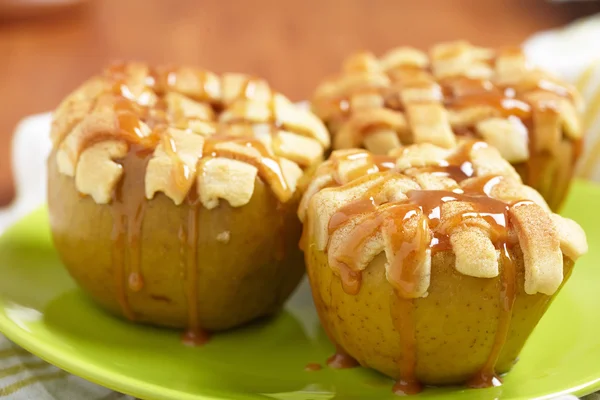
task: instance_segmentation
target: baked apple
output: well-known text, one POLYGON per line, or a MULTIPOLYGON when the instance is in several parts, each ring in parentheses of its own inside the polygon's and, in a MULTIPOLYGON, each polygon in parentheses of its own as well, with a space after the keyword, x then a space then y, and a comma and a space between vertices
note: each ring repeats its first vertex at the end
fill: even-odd
POLYGON ((389 156, 379 156, 362 149, 337 150, 318 170, 301 203, 299 214, 304 223, 303 245, 314 301, 323 326, 339 353, 329 361, 335 366, 352 365, 352 358, 363 366, 375 369, 397 380, 395 392, 407 394, 418 392, 422 385, 468 384, 474 388, 500 384, 499 377, 513 366, 522 347, 554 297, 569 277, 575 260, 588 250, 585 234, 577 223, 552 213, 540 194, 522 183, 518 174, 496 149, 481 141, 461 140, 453 150, 429 144, 415 144, 393 150, 389 156))
POLYGON ((580 97, 574 88, 543 71, 528 65, 520 49, 494 50, 472 46, 464 42, 454 42, 434 46, 428 55, 416 49, 404 47, 394 49, 379 58, 365 52, 352 55, 345 62, 341 74, 322 83, 317 89, 312 101, 313 110, 325 121, 333 137, 333 149, 362 147, 376 154, 383 154, 404 144, 429 143, 446 148, 455 146, 459 137, 475 137, 492 144, 518 171, 524 183, 540 191, 553 211, 559 208, 567 192, 580 151, 582 132, 578 111, 580 97))
POLYGON ((146 65, 132 63, 112 66, 99 76, 92 78, 65 99, 55 112, 52 133, 53 150, 48 162, 49 210, 53 239, 62 260, 77 283, 98 303, 112 312, 137 322, 187 329, 187 339, 202 341, 206 332, 231 328, 278 310, 304 274, 302 254, 297 247, 302 227, 295 214, 310 170, 320 161, 329 142, 327 131, 318 118, 272 90, 265 81, 240 74, 219 75, 187 67, 151 68, 146 65))

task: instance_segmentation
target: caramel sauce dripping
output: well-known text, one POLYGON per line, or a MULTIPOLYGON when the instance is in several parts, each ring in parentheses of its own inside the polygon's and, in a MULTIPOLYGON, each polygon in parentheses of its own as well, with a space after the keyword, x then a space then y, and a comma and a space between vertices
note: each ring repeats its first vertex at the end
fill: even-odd
POLYGON ((469 141, 456 149, 447 159, 447 163, 446 170, 447 176, 453 179, 459 183, 468 178, 475 176, 475 169, 471 157, 471 153, 479 148, 487 146, 484 142, 473 140, 469 140, 469 141))
MULTIPOLYGON (((135 320, 135 315, 129 304, 127 296, 127 288, 137 293, 143 289, 144 282, 141 270, 140 249, 141 237, 145 208, 145 202, 143 186, 145 169, 152 153, 143 132, 140 119, 137 115, 140 108, 129 98, 132 96, 128 88, 118 79, 113 86, 113 94, 118 97, 114 107, 117 115, 118 132, 95 135, 82 145, 84 149, 94 144, 107 139, 121 139, 126 141, 128 145, 128 152, 124 159, 120 161, 124 172, 123 176, 114 191, 112 198, 113 228, 111 239, 113 243, 112 250, 112 261, 115 271, 117 298, 124 316, 131 320, 135 320), (125 277, 128 269, 129 275, 125 277)), ((125 72, 125 65, 119 64, 109 68, 109 74, 118 75, 125 72)))
MULTIPOLYGON (((129 288, 134 292, 138 292, 142 290, 144 286, 144 282, 141 270, 141 256, 140 251, 141 235, 145 210, 145 200, 142 194, 141 199, 136 199, 135 213, 129 216, 128 236, 130 271, 128 282, 129 288)), ((147 163, 149 159, 147 154, 143 159, 143 163, 147 163)))
POLYGON ((327 359, 327 364, 330 368, 337 369, 342 369, 353 368, 359 366, 359 363, 351 356, 340 346, 336 344, 336 349, 335 354, 327 359))
POLYGON ((442 89, 443 94, 445 99, 454 99, 466 96, 467 97, 491 93, 500 94, 498 89, 491 81, 483 79, 472 78, 465 76, 453 76, 440 80, 439 83, 442 89))
MULTIPOLYGON (((328 119, 334 119, 345 120, 351 115, 352 111, 351 103, 349 94, 341 94, 332 98, 324 99, 315 99, 320 102, 319 109, 323 109, 322 114, 328 119)), ((356 88, 351 94, 352 96, 361 95, 367 95, 374 94, 372 95, 382 94, 383 90, 380 88, 376 88, 365 85, 366 86, 356 88)))
MULTIPOLYGON (((135 315, 128 301, 127 288, 136 293, 143 290, 144 284, 140 257, 141 235, 146 201, 144 186, 144 176, 147 164, 157 146, 161 144, 164 151, 172 162, 172 179, 178 187, 185 188, 191 176, 191 172, 178 153, 177 144, 166 128, 170 119, 181 120, 185 119, 180 107, 170 110, 163 96, 177 85, 177 70, 172 67, 158 69, 150 68, 140 91, 135 93, 126 83, 129 71, 125 63, 109 66, 104 75, 113 82, 112 90, 117 128, 114 132, 100 132, 94 135, 83 145, 84 149, 96 143, 112 139, 125 141, 129 148, 127 156, 121 162, 125 174, 114 190, 112 205, 114 220, 112 236, 113 245, 112 254, 117 290, 117 298, 123 313, 128 319, 135 320, 135 315)), ((188 327, 182 336, 182 341, 189 345, 201 345, 210 338, 200 325, 198 305, 198 223, 200 202, 194 185, 190 190, 186 199, 187 214, 179 230, 181 263, 186 275, 186 295, 188 303, 188 327)), ((270 154, 261 142, 252 138, 235 139, 221 135, 207 140, 204 149, 206 155, 240 159, 258 168, 260 176, 266 180, 274 183, 274 190, 291 198, 292 192, 288 186, 278 159, 270 154), (218 147, 219 142, 234 142, 256 150, 260 155, 259 161, 218 147)), ((210 98, 210 81, 206 71, 198 71, 194 74, 200 88, 191 97, 204 102, 210 98)), ((256 82, 249 78, 240 92, 240 97, 251 98, 256 88, 256 82)), ((272 115, 271 132, 274 136, 279 123, 275 119, 275 98, 271 92, 268 106, 272 115)), ((282 259, 286 256, 283 240, 276 256, 282 259)), ((216 112, 221 105, 212 105, 216 112)))
MULTIPOLYGON (((420 190, 407 192, 408 200, 378 205, 375 195, 384 182, 375 185, 362 197, 342 207, 330 218, 328 229, 330 236, 353 216, 363 215, 362 219, 352 232, 335 260, 339 270, 343 291, 354 296, 361 290, 361 272, 356 263, 359 258, 362 244, 383 227, 390 233, 394 256, 390 263, 389 279, 394 288, 391 295, 392 317, 396 329, 401 337, 402 357, 399 361, 400 377, 393 389, 396 394, 413 394, 421 391, 421 385, 416 376, 416 327, 414 321, 414 298, 417 290, 415 268, 423 262, 426 250, 430 248, 434 252, 451 250, 450 237, 454 228, 461 224, 468 224, 470 218, 482 218, 488 223, 490 239, 501 252, 502 262, 502 310, 492 349, 483 367, 469 383, 473 387, 491 386, 500 382, 495 372, 495 366, 508 335, 513 305, 516 295, 515 267, 508 250, 508 212, 510 205, 492 197, 495 188, 504 178, 500 176, 486 176, 472 179, 456 191, 434 190, 420 190), (472 210, 462 212, 442 221, 441 212, 443 204, 452 201, 468 202, 472 210), (409 218, 418 218, 415 232, 408 236, 404 227, 409 218)), ((447 162, 462 166, 469 161, 473 143, 453 155, 447 162)), ((448 173, 451 165, 439 167, 441 172, 448 173)), ((471 177, 472 173, 463 173, 463 179, 471 177)))
POLYGON ((191 177, 191 173, 190 169, 183 161, 177 153, 177 147, 173 138, 165 131, 162 135, 160 135, 163 148, 173 164, 171 171, 173 180, 178 188, 182 189, 186 188, 187 184, 191 177))
MULTIPOLYGON (((273 248, 273 254, 275 262, 281 262, 285 260, 286 256, 286 242, 285 235, 281 234, 277 234, 275 238, 275 242, 273 248)), ((285 232, 285 228, 286 224, 285 217, 284 205, 280 202, 278 202, 275 208, 275 211, 277 215, 277 223, 274 228, 276 232, 285 232)))
POLYGON ((379 171, 385 171, 394 169, 396 165, 396 158, 391 156, 381 155, 374 155, 376 154, 372 155, 372 159, 374 163, 377 167, 379 171))
POLYGON ((124 172, 123 177, 115 189, 112 200, 113 228, 111 239, 113 243, 112 248, 112 261, 115 271, 117 298, 123 313, 129 320, 135 320, 135 316, 128 302, 127 295, 127 288, 137 293, 143 289, 144 282, 141 270, 141 238, 146 202, 143 189, 144 173, 151 154, 146 148, 130 143, 128 154, 121 162, 124 172), (130 272, 126 278, 126 271, 130 272))
POLYGON ((281 166, 277 158, 269 153, 265 146, 260 140, 253 138, 219 137, 210 137, 206 139, 203 152, 205 156, 220 157, 224 157, 245 162, 254 166, 258 169, 260 177, 273 184, 273 190, 285 198, 291 197, 293 193, 286 180, 281 166), (250 148, 258 152, 260 156, 259 160, 249 155, 244 155, 218 145, 223 143, 233 143, 250 148))
POLYGON ((418 289, 416 279, 416 269, 424 262, 429 242, 430 235, 427 220, 415 205, 409 203, 402 206, 394 206, 391 210, 387 212, 384 223, 390 236, 390 240, 393 253, 393 258, 390 263, 390 268, 388 279, 400 296, 404 298, 413 298, 418 297, 418 289), (416 219, 416 229, 414 235, 408 235, 403 226, 411 219, 416 219))
MULTIPOLYGON (((524 182, 543 193, 551 192, 549 171, 556 175, 554 161, 557 156, 535 150, 536 130, 534 124, 532 111, 554 113, 559 112, 559 105, 553 101, 544 101, 544 105, 531 103, 525 99, 526 94, 535 91, 544 91, 573 101, 573 93, 571 88, 558 82, 549 79, 527 80, 517 84, 508 86, 496 86, 491 81, 462 77, 442 80, 446 101, 446 105, 451 108, 460 109, 487 106, 496 110, 500 116, 507 118, 518 118, 525 127, 529 148, 529 157, 524 163, 524 182)), ((473 126, 453 127, 455 134, 463 136, 475 136, 473 126)), ((571 158, 573 165, 578 158, 575 150, 571 158)), ((549 203, 553 209, 559 205, 554 202, 549 203)), ((575 143, 573 147, 577 148, 579 144, 575 143)))
MULTIPOLYGON (((123 313, 129 320, 135 320, 135 315, 127 300, 127 287, 134 292, 140 292, 144 286, 140 256, 141 237, 146 201, 145 197, 144 182, 146 167, 157 145, 161 143, 165 152, 173 162, 173 179, 178 187, 184 187, 190 176, 190 172, 177 153, 176 143, 168 133, 164 124, 166 117, 165 112, 151 114, 145 98, 133 96, 130 90, 120 79, 120 74, 125 74, 125 67, 118 66, 107 72, 117 80, 113 86, 113 93, 116 97, 115 106, 118 128, 117 132, 96 135, 84 146, 88 146, 107 139, 123 139, 129 146, 128 154, 121 162, 124 174, 113 195, 112 206, 114 219, 112 238, 113 243, 112 256, 116 276, 117 298, 123 313), (144 121, 152 128, 150 134, 144 135, 144 121), (127 281, 125 276, 127 268, 130 272, 127 281)), ((197 256, 199 202, 195 188, 191 189, 187 198, 188 216, 180 228, 179 238, 185 258, 186 282, 186 293, 188 300, 188 329, 182 334, 182 341, 189 345, 198 345, 206 342, 210 336, 200 327, 197 299, 198 295, 198 254, 197 256)), ((175 84, 171 70, 161 73, 155 70, 150 70, 145 84, 156 91, 164 92, 168 86, 175 84)), ((156 106, 159 111, 167 110, 163 99, 159 99, 156 106)))
POLYGON ((516 296, 516 271, 514 263, 508 250, 506 242, 504 242, 501 247, 502 271, 501 277, 502 283, 501 298, 502 296, 502 306, 500 313, 498 325, 493 344, 492 349, 484 365, 478 373, 468 381, 467 385, 472 388, 483 388, 501 385, 502 381, 495 371, 495 367, 509 334, 509 330, 512 318, 512 312, 516 296))
POLYGON ((364 197, 354 202, 352 202, 338 209, 331 217, 328 226, 329 236, 349 220, 353 216, 364 213, 375 212, 377 205, 373 197, 364 197))
POLYGON ((343 207, 334 214, 330 219, 328 228, 330 235, 349 220, 352 216, 365 213, 371 217, 363 221, 357 226, 355 231, 344 245, 342 254, 335 259, 336 265, 339 270, 341 283, 344 291, 348 294, 352 295, 356 295, 360 290, 362 278, 362 273, 356 263, 362 250, 362 244, 377 232, 386 218, 385 213, 377 213, 377 205, 373 197, 366 197, 343 207))
POLYGON ((192 187, 186 199, 186 205, 188 209, 186 219, 180 227, 179 237, 184 258, 181 263, 185 266, 186 286, 186 293, 188 308, 188 327, 182 336, 182 340, 185 345, 196 346, 206 343, 209 339, 210 335, 202 329, 199 319, 198 300, 198 266, 199 208, 201 204, 199 200, 196 188, 192 187))
POLYGON ((143 122, 139 115, 143 113, 136 104, 124 98, 120 98, 115 103, 116 121, 117 131, 109 131, 97 132, 93 135, 89 135, 81 146, 80 152, 96 144, 109 140, 120 140, 124 141, 130 145, 150 150, 154 149, 161 138, 154 134, 144 135, 144 131, 143 122))
POLYGON ((399 306, 392 306, 394 321, 402 326, 397 325, 397 329, 401 337, 401 343, 403 350, 403 358, 400 365, 402 379, 394 386, 394 392, 409 394, 420 392, 420 386, 415 374, 416 364, 416 347, 415 330, 412 315, 412 298, 417 289, 414 277, 416 267, 422 263, 427 249, 428 230, 426 220, 417 215, 417 209, 413 204, 405 203, 390 203, 377 207, 373 197, 361 199, 344 207, 331 217, 329 224, 329 231, 333 232, 346 222, 352 215, 365 214, 369 216, 359 224, 343 248, 342 255, 336 258, 339 269, 343 289, 347 294, 355 295, 360 291, 361 273, 354 261, 359 259, 362 244, 371 237, 385 224, 390 231, 394 255, 390 276, 391 282, 398 291, 394 290, 394 297, 393 304, 398 302, 399 306), (419 221, 416 232, 410 239, 406 234, 403 227, 406 219, 418 217, 419 221))
MULTIPOLYGON (((487 79, 472 78, 465 76, 455 76, 438 80, 442 90, 443 103, 447 108, 457 110, 489 107, 499 116, 505 118, 518 118, 527 128, 530 147, 530 156, 525 165, 527 176, 525 183, 545 192, 551 189, 536 187, 540 181, 549 181, 542 174, 544 170, 548 170, 544 154, 537 154, 533 145, 536 132, 533 126, 532 115, 533 108, 540 108, 538 104, 533 104, 525 99, 527 93, 541 90, 572 101, 575 96, 571 87, 556 80, 539 75, 532 71, 533 76, 517 83, 504 84, 487 79)), ((405 105, 399 93, 403 87, 419 87, 429 83, 429 78, 421 78, 432 71, 428 68, 403 67, 385 72, 393 82, 385 87, 376 87, 367 82, 346 88, 345 92, 328 98, 315 98, 316 108, 321 110, 321 117, 335 127, 347 121, 352 112, 350 99, 354 96, 373 94, 381 96, 385 102, 382 106, 401 112, 405 112, 405 105)), ((461 136, 478 137, 475 127, 470 123, 468 126, 452 126, 455 135, 461 136)), ((523 53, 521 49, 502 49, 496 54, 517 56, 523 53)), ((557 110, 559 105, 548 102, 545 107, 557 110)), ((578 158, 575 153, 572 158, 574 164, 578 158)), ((590 168, 588 164, 587 169, 588 175, 590 168)), ((368 70, 358 69, 363 72, 368 70)))
POLYGON ((402 349, 402 357, 399 361, 400 377, 395 383, 391 391, 398 395, 405 395, 416 394, 422 391, 422 386, 416 376, 417 353, 416 326, 414 316, 414 300, 405 298, 399 293, 392 289, 390 304, 393 324, 400 337, 400 342, 402 349))
POLYGON ((425 260, 429 236, 427 221, 412 204, 406 204, 403 208, 399 208, 386 219, 387 225, 392 227, 391 232, 391 241, 393 252, 393 258, 390 262, 390 267, 388 278, 394 288, 391 295, 391 315, 394 326, 400 337, 400 343, 402 350, 402 357, 399 361, 400 377, 393 386, 393 393, 403 395, 420 393, 422 386, 416 376, 417 354, 416 326, 414 316, 414 298, 418 288, 415 271, 425 260), (408 237, 404 229, 404 225, 409 218, 418 218, 416 231, 412 238, 408 237))
POLYGON ((310 363, 305 366, 305 371, 310 372, 318 371, 322 369, 322 367, 320 364, 316 363, 310 363))
POLYGON ((344 184, 344 179, 341 178, 338 172, 340 163, 343 162, 365 159, 365 163, 359 168, 353 169, 345 179, 349 182, 363 176, 391 170, 395 168, 396 159, 394 157, 382 155, 375 155, 368 152, 360 152, 356 153, 341 155, 337 155, 331 158, 334 181, 339 185, 344 184))
POLYGON ((445 160, 440 160, 438 165, 414 168, 404 171, 405 174, 410 175, 417 173, 429 172, 450 178, 458 183, 475 176, 475 168, 471 159, 471 152, 482 146, 487 146, 487 144, 483 142, 474 140, 470 140, 461 146, 456 148, 455 152, 445 160))
POLYGON ((177 68, 174 66, 163 66, 159 68, 150 67, 148 70, 148 75, 146 76, 145 83, 148 88, 153 90, 157 95, 162 96, 170 89, 174 87, 176 83, 177 77, 177 68))
MULTIPOLYGON (((568 86, 547 78, 536 78, 532 79, 526 79, 516 84, 504 86, 499 86, 489 81, 463 77, 442 80, 446 101, 446 105, 450 108, 461 109, 473 107, 490 107, 497 111, 500 116, 507 118, 518 118, 525 127, 525 133, 528 137, 529 157, 523 164, 524 182, 545 194, 552 192, 551 183, 552 177, 557 174, 556 155, 536 150, 536 128, 533 119, 533 108, 539 113, 560 113, 560 105, 554 100, 544 100, 536 104, 526 99, 526 94, 537 91, 544 91, 569 100, 574 101, 573 89, 568 86)), ((476 136, 474 126, 452 128, 456 135, 476 136)), ((559 204, 556 200, 548 202, 552 208, 556 208, 559 204)), ((578 158, 575 150, 571 158, 573 165, 578 158)), ((573 147, 578 149, 578 144, 573 140, 573 147)))
POLYGON ((530 117, 531 113, 531 106, 527 103, 519 99, 511 97, 507 97, 504 93, 487 92, 483 93, 464 96, 454 99, 447 100, 446 104, 449 108, 460 109, 488 106, 498 111, 500 115, 505 117, 512 116, 516 116, 521 119, 526 119, 530 117))
POLYGON ((122 206, 122 190, 120 184, 115 190, 112 201, 113 203, 113 227, 111 235, 112 246, 111 255, 112 264, 115 271, 115 283, 117 300, 125 317, 130 320, 134 320, 135 316, 128 302, 127 295, 127 290, 125 284, 126 255, 127 235, 127 230, 128 220, 122 206))

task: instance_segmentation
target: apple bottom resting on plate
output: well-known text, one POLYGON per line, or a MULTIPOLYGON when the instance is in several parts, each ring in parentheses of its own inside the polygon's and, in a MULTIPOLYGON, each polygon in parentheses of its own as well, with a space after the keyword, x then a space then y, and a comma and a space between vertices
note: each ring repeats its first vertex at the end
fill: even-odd
POLYGON ((585 234, 576 222, 552 213, 540 193, 521 183, 520 177, 495 149, 482 142, 464 140, 452 151, 424 143, 396 149, 387 156, 374 155, 365 150, 338 150, 319 167, 301 202, 299 214, 304 223, 303 246, 315 304, 323 326, 339 352, 328 361, 337 366, 352 366, 354 359, 363 366, 373 368, 397 380, 394 390, 398 393, 417 393, 424 384, 436 385, 465 383, 472 387, 483 387, 500 384, 499 375, 510 370, 525 342, 554 297, 569 277, 575 260, 587 250, 585 234))
POLYGON ((188 329, 186 337, 191 343, 206 340, 206 332, 231 328, 279 310, 304 273, 302 255, 297 245, 302 229, 295 212, 312 167, 320 161, 330 140, 323 124, 311 113, 296 106, 261 80, 238 74, 217 75, 192 68, 151 68, 142 64, 120 64, 89 80, 64 100, 55 112, 52 130, 53 151, 49 159, 49 212, 54 242, 62 260, 79 285, 104 307, 131 320, 159 325, 188 329))

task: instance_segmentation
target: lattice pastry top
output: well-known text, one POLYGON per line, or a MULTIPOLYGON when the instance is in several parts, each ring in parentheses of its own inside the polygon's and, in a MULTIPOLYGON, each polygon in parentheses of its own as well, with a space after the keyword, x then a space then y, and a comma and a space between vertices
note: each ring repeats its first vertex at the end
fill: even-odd
POLYGON ((382 154, 403 144, 430 143, 446 148, 454 147, 457 135, 481 138, 499 149, 502 156, 512 163, 527 161, 531 152, 556 151, 561 140, 579 140, 582 135, 578 111, 580 100, 574 88, 539 69, 530 66, 519 49, 492 50, 473 46, 465 42, 452 42, 438 45, 432 48, 428 55, 416 49, 405 47, 396 48, 379 58, 368 52, 354 54, 345 61, 341 74, 322 83, 315 92, 312 102, 314 112, 326 122, 333 137, 334 149, 363 147, 377 154, 382 154))
POLYGON ((145 157, 144 191, 149 200, 158 192, 163 192, 177 204, 181 204, 193 187, 202 203, 209 208, 215 207, 220 199, 225 199, 233 206, 242 206, 251 199, 257 175, 270 186, 281 202, 291 199, 304 168, 322 160, 323 152, 329 145, 329 135, 320 120, 311 113, 294 105, 284 96, 273 91, 265 81, 240 74, 225 74, 221 76, 209 72, 187 67, 166 67, 152 68, 142 64, 131 63, 111 66, 101 75, 90 79, 65 99, 55 112, 51 135, 59 171, 75 178, 76 188, 83 194, 90 195, 98 203, 108 203, 118 183, 126 171, 120 161, 129 156, 145 157))
POLYGON ((365 150, 335 150, 330 159, 319 167, 301 202, 299 215, 305 224, 304 238, 322 251, 326 251, 330 267, 339 275, 347 292, 355 293, 359 290, 361 273, 378 254, 384 252, 387 259, 386 274, 388 280, 404 297, 415 298, 426 296, 430 281, 432 252, 449 250, 455 254, 457 271, 468 276, 490 278, 499 275, 499 261, 510 262, 510 248, 519 244, 523 254, 525 273, 525 290, 527 294, 543 293, 551 296, 563 281, 563 254, 574 260, 587 251, 586 237, 580 226, 573 221, 552 213, 539 193, 522 183, 517 173, 495 148, 475 140, 461 140, 456 148, 450 150, 430 144, 421 144, 398 148, 388 156, 377 156, 365 150))

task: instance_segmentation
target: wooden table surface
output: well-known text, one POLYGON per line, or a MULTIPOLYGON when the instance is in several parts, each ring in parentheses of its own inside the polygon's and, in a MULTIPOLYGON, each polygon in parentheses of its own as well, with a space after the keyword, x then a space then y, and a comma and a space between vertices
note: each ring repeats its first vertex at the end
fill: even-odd
MULTIPOLYGON (((395 45, 406 44, 424 48, 440 41, 464 38, 481 45, 516 45, 535 32, 563 25, 577 18, 600 10, 598 3, 582 2, 555 4, 540 0, 420 0, 414 1, 386 0, 310 0, 294 1, 260 0, 247 1, 191 0, 91 0, 85 5, 51 14, 27 18, 3 18, 0 24, 0 205, 8 203, 13 195, 9 153, 12 130, 21 118, 30 114, 52 110, 63 97, 85 79, 114 59, 144 60, 153 63, 189 63, 217 71, 243 71, 268 78, 273 86, 293 99, 307 98, 320 78, 335 71, 343 57, 353 50, 370 49, 378 54, 395 45)), ((20 0, 0 0, 0 7, 3 2, 20 0)))

